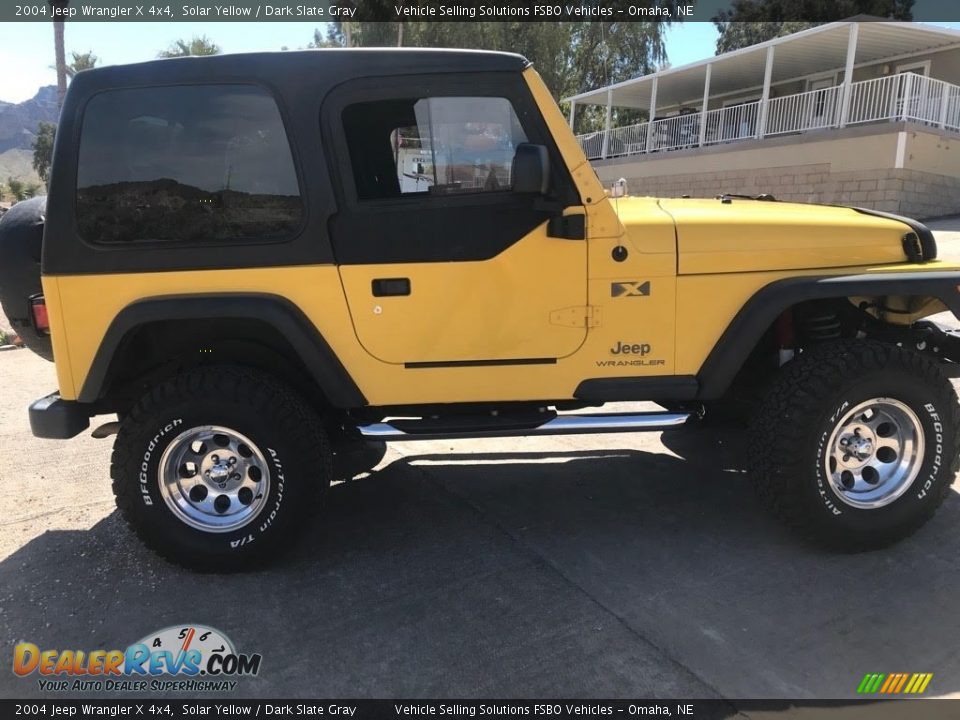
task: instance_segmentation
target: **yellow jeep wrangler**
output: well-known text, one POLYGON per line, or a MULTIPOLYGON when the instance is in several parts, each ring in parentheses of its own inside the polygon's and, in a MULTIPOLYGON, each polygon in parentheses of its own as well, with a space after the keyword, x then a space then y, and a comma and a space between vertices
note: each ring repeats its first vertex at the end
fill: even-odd
POLYGON ((626 197, 601 185, 539 76, 521 56, 500 53, 426 50, 330 50, 165 60, 82 72, 71 85, 58 129, 49 197, 15 206, 0 223, 0 284, 5 311, 35 350, 55 359, 59 390, 30 406, 31 428, 39 438, 69 438, 85 430, 94 416, 116 413, 119 421, 97 428, 99 437, 116 433, 111 475, 119 509, 141 539, 170 560, 200 569, 237 569, 278 553, 331 481, 331 454, 352 442, 669 429, 695 419, 750 417, 750 468, 765 503, 808 537, 844 551, 879 547, 906 536, 928 520, 947 494, 957 468, 958 399, 947 376, 960 355, 959 338, 923 318, 947 310, 960 314, 960 268, 937 261, 934 237, 921 223, 869 210, 781 203, 769 198, 663 199, 626 197), (655 401, 660 412, 582 413, 613 401, 655 401))

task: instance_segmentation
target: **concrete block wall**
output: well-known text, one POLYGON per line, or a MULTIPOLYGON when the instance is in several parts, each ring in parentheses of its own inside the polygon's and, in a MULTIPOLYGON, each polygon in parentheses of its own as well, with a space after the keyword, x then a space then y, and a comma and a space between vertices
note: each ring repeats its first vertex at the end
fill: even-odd
POLYGON ((864 170, 848 172, 831 172, 828 165, 807 165, 751 170, 738 170, 627 179, 629 194, 639 196, 678 197, 684 195, 695 197, 713 197, 724 192, 753 195, 768 193, 782 201, 852 205, 921 218, 960 214, 960 178, 906 169, 864 170))
POLYGON ((625 177, 632 195, 713 197, 724 192, 753 195, 768 192, 783 201, 854 205, 921 218, 960 214, 960 138, 927 128, 892 123, 708 147, 594 162, 601 181, 608 186, 619 177, 625 177))

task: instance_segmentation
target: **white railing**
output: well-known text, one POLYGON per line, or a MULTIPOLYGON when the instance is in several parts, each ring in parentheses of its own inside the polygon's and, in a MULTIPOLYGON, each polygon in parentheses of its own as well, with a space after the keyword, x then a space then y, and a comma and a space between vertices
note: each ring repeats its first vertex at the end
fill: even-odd
POLYGON ((591 159, 604 157, 602 144, 605 131, 601 132, 596 132, 578 135, 577 139, 587 157, 591 159))
POLYGON ((778 135, 807 132, 818 129, 885 121, 911 121, 960 132, 960 86, 914 74, 898 74, 886 77, 852 83, 849 92, 849 103, 844 113, 844 86, 836 86, 767 100, 765 122, 760 101, 654 120, 653 123, 642 123, 576 136, 588 158, 595 159, 673 150, 778 135), (701 123, 706 124, 701 134, 701 123))
POLYGON ((800 132, 820 128, 833 127, 839 121, 843 86, 836 86, 823 89, 771 99, 768 105, 765 135, 774 135, 800 132))
POLYGON ((639 124, 610 129, 607 151, 607 157, 634 154, 645 151, 647 138, 647 122, 639 124))
POLYGON ((909 74, 904 77, 903 99, 900 101, 903 109, 902 115, 903 119, 939 125, 941 109, 946 112, 942 102, 948 92, 948 83, 918 75, 909 74))
POLYGON ((712 144, 746 139, 756 137, 760 102, 755 101, 737 105, 711 110, 706 113, 706 128, 704 144, 712 144))
POLYGON ((948 84, 947 91, 946 112, 943 123, 944 127, 956 131, 960 131, 960 86, 948 84))
POLYGON ((960 128, 960 106, 958 100, 959 87, 943 81, 913 74, 910 89, 904 88, 904 97, 910 98, 903 103, 906 108, 905 119, 955 130, 960 128))
POLYGON ((847 124, 857 124, 882 120, 894 120, 902 118, 904 107, 904 92, 912 82, 914 76, 910 74, 899 74, 897 75, 854 83, 851 87, 849 108, 846 120, 847 124))
POLYGON ((698 142, 700 121, 700 114, 688 114, 654 120, 650 142, 650 151, 671 150, 696 146, 698 142))

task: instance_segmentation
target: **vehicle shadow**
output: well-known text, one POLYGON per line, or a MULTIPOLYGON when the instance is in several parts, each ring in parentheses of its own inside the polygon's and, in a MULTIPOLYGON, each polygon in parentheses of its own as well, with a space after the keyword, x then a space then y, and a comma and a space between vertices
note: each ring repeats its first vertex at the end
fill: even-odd
MULTIPOLYGON (((915 537, 882 552, 854 555, 828 554, 798 542, 758 507, 742 469, 745 447, 738 435, 698 429, 662 436, 672 455, 631 449, 634 440, 592 451, 425 453, 400 457, 359 479, 334 485, 323 511, 288 555, 268 568, 237 575, 200 575, 171 566, 145 550, 114 513, 85 531, 48 531, 0 563, 0 627, 7 659, 17 641, 30 641, 44 648, 120 649, 157 629, 184 623, 202 623, 225 631, 241 652, 263 653, 261 675, 241 680, 234 697, 682 697, 851 698, 867 672, 933 672, 928 696, 960 690, 960 658, 955 651, 960 600, 960 498, 952 493, 938 516, 915 537)), ((0 672, 0 696, 45 696, 35 681, 0 672)))

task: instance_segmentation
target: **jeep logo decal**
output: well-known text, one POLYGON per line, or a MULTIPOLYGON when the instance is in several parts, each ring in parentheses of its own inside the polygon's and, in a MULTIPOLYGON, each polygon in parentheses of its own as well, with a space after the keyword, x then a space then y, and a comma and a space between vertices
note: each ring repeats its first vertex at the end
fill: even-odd
POLYGON ((637 354, 643 356, 645 356, 651 352, 651 345, 647 343, 643 343, 631 344, 618 341, 616 345, 610 349, 610 354, 637 354))
POLYGON ((643 282, 613 282, 611 286, 611 296, 615 298, 627 296, 650 296, 650 281, 643 282))

